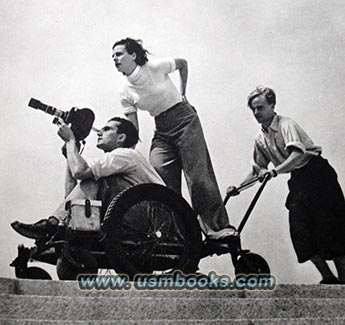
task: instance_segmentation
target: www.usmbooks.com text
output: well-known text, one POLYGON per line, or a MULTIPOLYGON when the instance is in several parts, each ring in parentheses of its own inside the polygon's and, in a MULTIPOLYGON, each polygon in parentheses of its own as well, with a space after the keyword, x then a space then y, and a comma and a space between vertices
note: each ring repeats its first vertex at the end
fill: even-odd
POLYGON ((127 275, 92 275, 82 274, 78 276, 78 285, 81 290, 128 290, 132 289, 141 290, 214 290, 272 290, 276 287, 276 278, 272 275, 236 275, 233 279, 227 275, 219 275, 212 271, 208 275, 198 274, 185 274, 179 271, 175 271, 174 273, 161 275, 145 274, 137 274, 131 282, 127 275))

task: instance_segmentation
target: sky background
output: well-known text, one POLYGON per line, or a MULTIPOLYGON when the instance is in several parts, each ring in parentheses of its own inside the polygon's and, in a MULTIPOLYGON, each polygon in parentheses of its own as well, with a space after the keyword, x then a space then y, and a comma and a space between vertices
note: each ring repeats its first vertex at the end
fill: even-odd
MULTIPOLYGON (((95 127, 101 127, 111 116, 122 115, 117 92, 123 81, 123 76, 115 70, 111 57, 111 49, 114 42, 127 36, 142 39, 153 57, 173 56, 187 59, 189 64, 187 98, 196 108, 201 119, 222 196, 229 185, 238 185, 249 171, 254 137, 260 129, 246 105, 247 94, 260 84, 272 87, 277 93, 276 112, 296 119, 317 144, 323 146, 323 154, 337 170, 340 183, 344 190, 345 172, 344 155, 345 133, 344 89, 345 75, 344 64, 345 2, 330 0, 259 1, 239 0, 172 0, 168 1, 148 0, 41 0, 0 0, 0 94, 1 116, 0 140, 2 149, 0 165, 0 250, 0 277, 14 277, 14 269, 8 265, 16 255, 18 243, 30 245, 34 242, 15 233, 9 225, 15 220, 31 223, 48 216, 63 198, 63 189, 65 161, 60 152, 63 141, 56 135, 57 127, 51 123, 53 117, 27 107, 28 100, 32 97, 65 111, 75 106, 92 108, 96 115, 95 127)), ((242 246, 265 257, 279 283, 319 283, 320 276, 310 263, 298 264, 289 236, 288 213, 284 206, 287 193, 287 175, 282 175, 268 183, 242 234, 242 246)), ((254 187, 231 199, 227 206, 232 223, 238 225, 258 187, 254 187)), ((233 274, 230 256, 204 258, 199 265, 202 272, 215 271, 221 274, 233 274)), ((138 148, 147 158, 154 127, 152 118, 144 111, 139 114, 141 143, 138 148)), ((94 148, 96 137, 94 133, 88 137, 84 157, 98 156, 101 152, 94 148)), ((184 197, 189 200, 188 194, 184 187, 184 197)), ((179 81, 175 72, 172 80, 179 81)))

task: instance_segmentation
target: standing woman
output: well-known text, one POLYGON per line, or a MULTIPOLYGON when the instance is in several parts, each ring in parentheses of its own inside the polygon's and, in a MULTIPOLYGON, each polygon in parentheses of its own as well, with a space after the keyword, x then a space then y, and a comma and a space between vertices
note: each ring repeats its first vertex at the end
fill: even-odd
POLYGON ((168 186, 181 195, 181 175, 183 170, 191 198, 193 209, 199 216, 199 221, 202 229, 207 236, 212 239, 223 239, 234 234, 234 228, 229 225, 229 221, 224 207, 215 176, 205 140, 200 122, 194 107, 189 104, 186 98, 186 88, 188 73, 187 60, 179 58, 166 58, 149 61, 147 57, 148 51, 143 48, 140 40, 126 38, 114 43, 112 57, 118 71, 125 75, 126 80, 120 91, 120 97, 121 105, 127 118, 139 129, 137 114, 137 109, 147 111, 154 117, 156 128, 150 151, 150 161, 168 186), (176 70, 180 73, 180 93, 168 75, 176 70))

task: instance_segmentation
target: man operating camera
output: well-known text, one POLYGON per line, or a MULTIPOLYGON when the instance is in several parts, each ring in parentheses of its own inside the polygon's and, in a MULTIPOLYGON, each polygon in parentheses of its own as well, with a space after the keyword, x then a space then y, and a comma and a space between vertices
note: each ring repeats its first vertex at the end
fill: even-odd
POLYGON ((48 219, 43 219, 33 224, 26 224, 16 221, 11 224, 14 230, 24 236, 34 239, 46 238, 51 236, 57 232, 59 222, 64 222, 66 215, 65 206, 66 202, 75 199, 102 199, 105 209, 113 196, 121 191, 132 186, 142 183, 155 183, 164 185, 163 181, 154 169, 138 151, 133 148, 139 140, 137 130, 131 122, 125 119, 118 117, 114 117, 108 121, 106 125, 98 132, 98 136, 97 147, 105 152, 103 155, 96 159, 85 160, 81 155, 78 150, 75 137, 70 127, 59 117, 57 124, 59 128, 58 135, 62 138, 66 145, 67 169, 65 180, 65 200, 53 213, 48 219))

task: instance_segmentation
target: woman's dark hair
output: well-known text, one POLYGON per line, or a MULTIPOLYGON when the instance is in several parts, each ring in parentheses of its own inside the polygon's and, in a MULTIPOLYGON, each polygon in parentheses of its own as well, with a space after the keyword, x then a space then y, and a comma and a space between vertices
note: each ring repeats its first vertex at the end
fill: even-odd
POLYGON ((126 51, 130 54, 131 54, 135 53, 136 55, 135 62, 140 66, 142 66, 148 61, 147 54, 149 54, 149 51, 143 48, 142 44, 142 40, 136 40, 129 38, 125 38, 115 43, 112 48, 114 50, 115 46, 120 45, 125 45, 126 51))
POLYGON ((132 146, 136 145, 139 140, 138 130, 136 128, 133 123, 126 119, 119 117, 115 117, 111 119, 107 122, 115 121, 121 123, 117 126, 118 132, 119 133, 123 133, 126 135, 126 139, 124 143, 124 147, 129 148, 134 147, 132 146))

